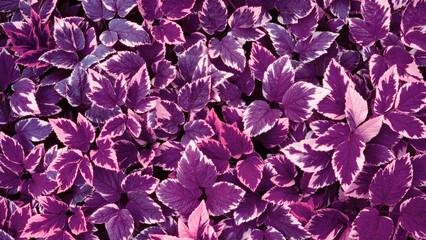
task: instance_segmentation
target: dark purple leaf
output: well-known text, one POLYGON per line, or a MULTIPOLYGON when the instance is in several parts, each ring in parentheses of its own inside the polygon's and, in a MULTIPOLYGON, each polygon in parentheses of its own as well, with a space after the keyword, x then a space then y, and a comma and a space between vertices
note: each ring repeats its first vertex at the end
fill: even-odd
POLYGON ((97 22, 103 19, 109 20, 113 18, 115 13, 113 12, 115 11, 108 10, 102 0, 83 0, 82 2, 83 8, 89 19, 90 19, 95 22, 97 22))
POLYGON ((318 103, 322 101, 326 96, 330 94, 329 90, 324 88, 318 87, 310 83, 304 82, 297 82, 290 87, 285 93, 282 99, 282 106, 284 110, 285 115, 292 121, 299 122, 303 121, 309 118, 313 112, 313 108, 317 108, 318 103))
POLYGON ((381 169, 377 172, 372 181, 370 187, 369 192, 371 203, 375 205, 384 204, 389 206, 393 206, 399 202, 411 187, 413 176, 413 167, 411 163, 410 157, 407 155, 402 158, 394 160, 394 161, 387 165, 385 169, 381 169))
POLYGON ((120 17, 124 18, 136 5, 135 1, 131 0, 103 0, 103 4, 104 3, 106 8, 109 10, 116 12, 120 17))
POLYGON ((211 39, 209 43, 209 54, 211 58, 216 58, 220 56, 224 64, 240 72, 244 70, 246 63, 246 61, 244 53, 244 49, 242 48, 242 44, 232 37, 226 35, 221 41, 215 38, 211 39))
POLYGON ((211 85, 211 77, 205 77, 189 83, 180 89, 177 101, 178 105, 186 112, 197 112, 204 108, 208 102, 210 97, 211 85))
POLYGON ((328 239, 326 238, 334 239, 339 233, 347 224, 349 219, 346 215, 335 209, 319 209, 315 214, 309 221, 306 226, 306 228, 315 238, 320 239, 328 239))
POLYGON ((310 62, 314 60, 327 52, 327 50, 338 36, 338 34, 330 32, 314 32, 311 37, 310 37, 305 40, 299 40, 294 47, 294 51, 300 54, 300 61, 304 63, 310 62))
POLYGON ((415 197, 405 200, 400 206, 400 210, 399 225, 403 227, 407 231, 411 233, 414 237, 418 238, 422 238, 426 237, 426 231, 425 227, 426 222, 423 216, 424 216, 426 207, 426 197, 415 197))
POLYGON ((130 78, 136 74, 145 62, 140 56, 133 52, 127 51, 121 51, 101 64, 100 67, 115 77, 118 78, 120 74, 124 74, 125 79, 130 78))
POLYGON ((373 236, 378 239, 390 239, 394 229, 392 220, 388 217, 379 215, 379 211, 376 209, 371 207, 367 207, 360 212, 356 218, 353 223, 351 234, 350 236, 352 237, 361 239, 366 238, 373 236))
POLYGON ((206 0, 203 4, 202 9, 199 13, 199 17, 201 25, 204 31, 208 33, 209 35, 213 35, 216 31, 219 32, 224 31, 226 26, 227 20, 227 9, 225 3, 221 0, 206 0))
POLYGON ((248 135, 238 129, 235 125, 230 125, 222 122, 219 134, 219 138, 222 144, 223 144, 228 148, 231 153, 231 157, 238 159, 244 154, 248 155, 253 152, 253 145, 248 135))
POLYGON ((218 216, 229 212, 237 207, 239 203, 242 199, 244 195, 244 191, 239 187, 233 184, 226 182, 217 182, 210 188, 206 189, 205 194, 206 192, 207 198, 206 205, 208 210, 210 214, 214 216, 218 216))
POLYGON ((199 202, 198 199, 201 196, 202 192, 199 188, 193 189, 188 189, 183 186, 175 179, 168 179, 160 183, 157 189, 156 194, 160 201, 167 206, 180 212, 184 214, 188 214, 194 210, 198 205, 199 202))
POLYGON ((178 24, 172 21, 161 19, 159 25, 152 26, 151 33, 153 35, 154 39, 161 43, 163 43, 173 45, 183 44, 185 41, 182 29, 178 24))
POLYGON ((349 26, 351 34, 357 43, 361 45, 366 47, 372 45, 376 41, 381 39, 385 37, 389 31, 390 21, 390 7, 389 3, 385 1, 373 0, 367 0, 362 2, 361 7, 361 13, 363 17, 363 20, 355 18, 351 18, 349 21, 349 26))
POLYGON ((14 59, 11 54, 4 49, 2 49, 0 53, 0 64, 1 62, 0 68, 0 72, 3 76, 0 82, 0 90, 4 91, 5 90, 7 89, 8 85, 18 80, 19 76, 20 75, 18 66, 14 63, 14 59))
POLYGON ((164 0, 162 3, 161 9, 168 19, 173 20, 178 20, 183 18, 189 14, 195 3, 195 0, 164 0))
POLYGON ((269 105, 265 102, 260 100, 256 100, 249 105, 244 113, 243 121, 244 123, 244 129, 247 134, 252 137, 268 131, 273 128, 273 127, 280 117, 282 113, 279 109, 270 109, 269 105))
POLYGON ((277 24, 271 23, 267 23, 264 27, 267 31, 273 43, 273 45, 276 51, 280 56, 287 55, 291 54, 292 53, 296 43, 292 36, 288 31, 288 30, 281 26, 277 24))
POLYGON ((264 74, 262 88, 263 95, 266 99, 270 101, 281 102, 285 93, 290 87, 294 81, 294 70, 291 64, 290 58, 286 55, 281 57, 268 66, 267 70, 264 74))

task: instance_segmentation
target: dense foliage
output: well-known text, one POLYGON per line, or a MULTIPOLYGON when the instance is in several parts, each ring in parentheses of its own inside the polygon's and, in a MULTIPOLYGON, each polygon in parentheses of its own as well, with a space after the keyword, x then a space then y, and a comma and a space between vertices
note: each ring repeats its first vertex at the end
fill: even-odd
POLYGON ((426 239, 426 84, 423 76, 426 64, 426 0, 66 0, 0 0, 0 239, 136 239, 147 240, 250 239, 257 240, 304 239, 426 239))

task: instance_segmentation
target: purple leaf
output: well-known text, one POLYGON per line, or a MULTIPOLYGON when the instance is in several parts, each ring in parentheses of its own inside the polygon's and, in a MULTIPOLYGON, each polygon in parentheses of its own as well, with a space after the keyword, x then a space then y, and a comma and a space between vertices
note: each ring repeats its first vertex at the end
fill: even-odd
POLYGON ((184 146, 188 145, 191 140, 195 140, 193 141, 198 142, 202 139, 205 138, 209 138, 213 136, 214 132, 212 128, 203 120, 192 120, 194 121, 187 122, 184 126, 185 133, 182 137, 181 141, 184 146))
POLYGON ((355 177, 361 170, 363 166, 365 161, 365 157, 363 153, 365 148, 365 144, 358 136, 353 136, 340 144, 336 149, 332 157, 332 165, 335 172, 337 178, 340 182, 345 191, 355 178, 355 177))
POLYGON ((425 227, 426 221, 423 216, 426 214, 425 210, 426 208, 426 197, 414 197, 404 201, 400 206, 400 210, 399 225, 403 227, 407 231, 411 233, 415 238, 426 238, 426 231, 425 227))
POLYGON ((330 185, 336 182, 337 180, 331 163, 327 165, 327 167, 320 171, 316 172, 313 173, 309 180, 308 184, 309 188, 317 189, 325 187, 330 185))
POLYGON ((127 51, 121 51, 100 65, 100 67, 109 73, 114 77, 118 78, 120 74, 124 74, 124 79, 128 79, 135 75, 139 70, 145 62, 140 56, 133 52, 127 51))
POLYGON ((347 224, 349 219, 346 215, 335 209, 329 208, 331 209, 322 209, 318 210, 315 214, 309 221, 305 227, 312 234, 314 239, 334 239, 339 233, 347 224))
MULTIPOLYGON (((4 12, 8 12, 17 10, 19 7, 19 2, 17 1, 11 0, 7 0, 0 3, 0 11, 4 12)), ((7 233, 3 233, 5 234, 5 239, 7 233)))
POLYGON ((426 85, 422 82, 415 82, 411 83, 404 84, 399 90, 395 102, 395 108, 402 112, 409 113, 413 113, 417 112, 423 108, 426 104, 426 85))
POLYGON ((104 3, 106 8, 109 10, 116 12, 120 17, 124 18, 136 5, 135 1, 131 0, 103 0, 104 3))
POLYGON ((113 148, 112 149, 113 144, 112 140, 108 138, 99 138, 96 140, 96 144, 98 148, 97 150, 91 150, 90 153, 90 157, 93 162, 96 166, 104 168, 110 170, 117 171, 119 170, 117 158, 116 154, 113 148))
POLYGON ((264 200, 270 203, 274 204, 287 206, 292 203, 297 202, 298 202, 302 197, 298 192, 297 188, 293 186, 289 187, 281 187, 275 186, 268 191, 262 196, 262 200, 264 200))
MULTIPOLYGON (((268 163, 264 169, 264 172, 267 173, 267 171, 269 165, 274 172, 274 176, 271 177, 271 182, 277 186, 282 187, 288 187, 294 185, 295 181, 294 180, 297 174, 297 171, 295 166, 292 162, 285 158, 285 156, 280 154, 277 154, 277 155, 270 157, 266 160, 268 163)), ((266 176, 268 175, 263 175, 266 176)))
POLYGON ((308 0, 298 1, 293 0, 289 1, 276 1, 275 4, 276 9, 281 13, 278 17, 278 21, 283 24, 288 24, 295 23, 297 19, 304 17, 309 14, 314 6, 313 2, 308 0))
POLYGON ((78 235, 87 231, 87 225, 86 221, 85 216, 81 208, 76 208, 76 209, 71 211, 75 214, 68 218, 68 225, 70 228, 72 233, 76 235, 78 235))
POLYGON ((127 118, 125 114, 121 114, 109 119, 105 124, 103 127, 101 132, 99 136, 101 138, 113 138, 119 136, 120 136, 125 132, 126 128, 126 120, 127 118))
POLYGON ((163 100, 156 104, 156 119, 158 123, 158 127, 170 134, 174 134, 178 132, 179 131, 179 127, 177 127, 185 122, 185 118, 183 113, 180 109, 177 104, 167 101, 163 100))
POLYGON ((175 65, 172 65, 170 61, 164 59, 154 63, 152 67, 154 74, 155 72, 155 76, 152 80, 152 85, 155 87, 160 88, 164 88, 166 87, 176 79, 177 73, 175 65))
POLYGON ((378 239, 390 239, 392 235, 394 229, 392 220, 388 217, 384 216, 380 216, 378 210, 372 207, 367 207, 362 210, 354 220, 350 236, 356 238, 362 239, 365 238, 369 238, 370 236, 374 236, 378 239))
POLYGON ((55 230, 63 228, 66 224, 67 218, 65 214, 58 215, 54 214, 38 214, 33 216, 29 219, 27 224, 20 238, 46 238, 51 236, 55 234, 55 230))
POLYGON ((375 166, 379 166, 389 162, 396 157, 394 155, 387 147, 379 144, 368 144, 365 149, 364 152, 365 158, 366 160, 366 164, 375 166))
POLYGON ((258 20, 260 16, 261 12, 261 8, 259 7, 254 7, 244 6, 235 10, 228 20, 228 23, 231 28, 249 28, 253 26, 258 20))
POLYGON ((219 54, 224 64, 240 72, 244 70, 246 63, 244 49, 242 48, 242 44, 232 37, 230 36, 226 36, 220 41, 215 38, 211 39, 209 43, 209 55, 213 58, 217 58, 219 54))
POLYGON ((117 32, 108 30, 106 30, 99 36, 99 41, 100 39, 101 43, 108 47, 113 47, 116 42, 118 41, 118 36, 117 32))
POLYGON ((261 141, 263 145, 267 148, 272 148, 282 143, 287 137, 288 132, 289 128, 289 122, 288 118, 280 118, 277 122, 272 129, 256 137, 257 139, 261 141))
POLYGON ((378 134, 382 125, 383 119, 382 117, 376 117, 370 119, 366 121, 361 125, 354 131, 354 135, 355 135, 360 138, 363 142, 367 143, 368 142, 378 134))
POLYGON ((116 172, 97 167, 94 167, 94 177, 93 186, 98 193, 106 200, 109 202, 117 202, 121 197, 121 191, 122 193, 121 186, 122 180, 124 179, 124 175, 121 171, 116 172))
POLYGON ((369 188, 372 180, 374 176, 380 168, 375 166, 369 166, 366 163, 360 173, 356 176, 355 180, 351 183, 345 193, 348 196, 360 199, 369 199, 369 188))
POLYGON ((250 221, 258 217, 265 211, 268 204, 268 203, 262 200, 258 193, 254 192, 247 192, 244 197, 235 210, 233 215, 236 224, 239 225, 242 223, 250 221))
POLYGON ((203 154, 198 148, 194 142, 190 142, 186 148, 184 153, 178 165, 177 172, 176 176, 180 183, 185 187, 191 189, 202 187, 204 188, 211 187, 215 181, 217 176, 216 169, 212 161, 203 154))
POLYGON ((47 174, 43 173, 33 173, 30 180, 28 180, 28 192, 35 198, 43 194, 43 195, 47 195, 53 192, 58 186, 56 179, 52 179, 48 178, 47 174))
POLYGON ((27 78, 23 78, 14 84, 11 89, 15 90, 10 99, 10 103, 11 109, 15 114, 21 117, 32 115, 40 114, 40 110, 35 98, 36 90, 36 86, 33 81, 27 78))
POLYGON ((312 145, 313 147, 316 139, 306 139, 299 142, 293 143, 280 150, 285 154, 287 159, 291 161, 305 172, 312 172, 314 173, 319 171, 325 169, 331 160, 331 156, 330 153, 321 151, 316 151, 312 149, 312 145))
POLYGON ((73 70, 70 77, 66 80, 66 89, 65 91, 66 97, 71 106, 76 107, 77 107, 83 104, 89 106, 90 102, 86 95, 90 90, 87 76, 87 72, 82 68, 78 67, 73 70))
POLYGON ((159 180, 156 178, 152 177, 148 175, 142 175, 138 172, 133 172, 125 177, 122 183, 121 182, 121 187, 123 191, 128 193, 131 192, 139 192, 148 194, 152 194, 155 190, 159 184, 159 180))
POLYGON ((184 78, 185 82, 189 82, 193 79, 193 75, 196 68, 198 64, 201 60, 207 53, 207 49, 205 45, 205 41, 198 41, 197 43, 193 45, 182 53, 179 57, 178 60, 178 65, 180 72, 184 78))
POLYGON ((23 148, 21 144, 16 140, 12 138, 11 138, 2 132, 0 132, 0 146, 3 153, 4 158, 0 161, 2 165, 17 174, 20 174, 23 169, 23 166, 25 161, 25 157, 23 148))
POLYGON ((318 21, 319 17, 318 8, 319 7, 315 6, 308 15, 304 17, 297 20, 297 23, 291 24, 288 25, 289 30, 299 39, 303 40, 311 36, 317 27, 318 25, 318 21))
POLYGON ((82 3, 84 11, 88 18, 95 22, 97 22, 103 19, 108 20, 112 19, 114 16, 115 12, 107 9, 105 5, 102 0, 83 0, 82 3))
POLYGON ((297 219, 290 213, 290 209, 286 207, 277 205, 269 205, 267 212, 266 225, 271 226, 275 228, 280 232, 287 238, 300 239, 304 239, 309 237, 310 235, 307 230, 305 230, 297 219))
POLYGON ((189 14, 195 3, 195 0, 181 0, 183 1, 175 0, 164 0, 162 3, 161 9, 168 19, 173 20, 178 20, 183 18, 189 14))
POLYGON ((231 157, 231 154, 229 150, 223 145, 218 141, 213 139, 203 139, 197 146, 204 154, 207 158, 211 159, 215 166, 217 170, 218 174, 223 174, 227 172, 229 168, 229 161, 231 157))
POLYGON ((165 170, 175 170, 181 157, 182 153, 185 149, 181 144, 182 143, 178 142, 169 141, 164 143, 158 148, 158 154, 156 154, 156 156, 153 161, 154 165, 162 167, 165 170))
POLYGON ((413 177, 413 167, 411 163, 410 157, 407 155, 402 158, 394 160, 394 161, 387 165, 385 169, 381 169, 377 172, 372 181, 370 187, 369 192, 371 203, 375 205, 384 204, 390 206, 397 204, 403 197, 407 192, 410 189, 413 177))
POLYGON ((83 50, 85 46, 85 37, 81 29, 76 24, 61 18, 55 18, 54 31, 54 38, 57 45, 63 50, 67 52, 74 53, 74 52, 83 50))
POLYGON ((285 115, 292 121, 299 122, 303 121, 309 118, 313 114, 313 109, 317 107, 318 103, 322 101, 326 96, 330 94, 330 90, 324 88, 318 87, 310 83, 304 82, 297 82, 290 87, 285 93, 282 99, 282 106, 284 110, 285 115))
POLYGON ((425 123, 414 116, 398 112, 391 112, 386 114, 384 121, 391 129, 405 137, 412 139, 417 139, 426 138, 426 127, 425 123))
POLYGON ((426 170, 425 169, 426 166, 425 163, 426 158, 425 155, 417 155, 412 158, 413 172, 413 186, 425 186, 426 184, 425 174, 424 174, 426 170))
POLYGON ((221 0, 206 0, 203 4, 202 8, 198 15, 199 15, 199 19, 202 27, 204 31, 210 35, 213 35, 216 31, 219 32, 224 31, 227 23, 227 9, 225 3, 221 0))
POLYGON ((426 38, 426 32, 424 31, 411 29, 411 30, 406 33, 405 34, 402 39, 401 39, 404 44, 411 48, 413 48, 422 51, 426 51, 426 43, 424 39, 426 38))
POLYGON ((39 57, 39 60, 43 61, 56 67, 66 69, 72 69, 78 64, 79 60, 79 58, 77 54, 73 52, 72 53, 68 52, 59 49, 55 49, 44 53, 44 54, 39 57))
POLYGON ((179 236, 182 237, 185 235, 188 235, 188 237, 197 238, 201 237, 201 236, 205 230, 209 225, 209 214, 208 214, 205 202, 204 203, 204 200, 200 202, 200 204, 193 210, 188 219, 188 230, 190 230, 186 233, 182 233, 180 228, 179 231, 179 236))
POLYGON ((288 30, 283 27, 280 25, 273 23, 267 23, 264 27, 267 31, 272 41, 274 47, 276 51, 280 56, 292 54, 294 48, 296 43, 292 36, 288 31, 288 30))
POLYGON ((205 190, 207 197, 206 205, 208 209, 210 214, 214 216, 219 216, 229 212, 237 207, 239 203, 242 199, 244 195, 244 191, 239 187, 233 184, 226 182, 216 182, 212 187, 205 190))
POLYGON ((393 67, 386 71, 383 76, 380 77, 376 91, 376 96, 374 100, 373 110, 376 114, 380 115, 384 114, 392 108, 397 94, 399 85, 399 81, 398 76, 396 70, 396 66, 393 67))
POLYGON ((339 120, 345 118, 345 97, 347 86, 352 82, 348 76, 345 72, 345 69, 334 59, 332 59, 329 64, 325 72, 324 77, 324 88, 331 91, 330 95, 325 98, 318 105, 318 111, 327 117, 332 119, 339 120))
POLYGON ((237 163, 236 167, 238 179, 247 187, 251 189, 254 192, 257 187, 262 179, 264 163, 261 158, 258 158, 260 157, 253 155, 255 156, 250 156, 243 160, 241 160, 237 163))
POLYGON ((314 32, 311 37, 305 40, 299 41, 295 44, 294 51, 300 54, 300 61, 304 63, 310 62, 327 53, 327 50, 331 45, 337 37, 338 35, 337 33, 327 32, 314 32))
POLYGON ((246 65, 246 66, 243 72, 240 74, 238 76, 235 80, 236 85, 237 85, 241 92, 248 96, 250 96, 253 92, 255 88, 255 79, 251 69, 249 65, 246 65))
POLYGON ((324 151, 329 151, 337 148, 338 144, 339 145, 350 138, 350 135, 351 131, 347 124, 342 123, 338 123, 328 128, 326 132, 318 138, 316 139, 314 148, 317 150, 324 151))
MULTIPOLYGON (((11 215, 9 221, 9 225, 8 232, 12 234, 15 233, 14 237, 20 237, 29 219, 32 215, 32 212, 31 207, 28 203, 27 205, 21 207, 15 210, 11 215)), ((8 215, 4 215, 5 217, 8 215)))
POLYGON ((247 134, 252 137, 260 134, 266 132, 272 128, 281 116, 282 112, 278 109, 270 109, 269 104, 265 102, 260 100, 256 100, 249 105, 244 113, 243 119, 244 125, 244 129, 247 134))
POLYGON ((176 179, 168 179, 162 182, 161 182, 156 191, 156 195, 161 202, 167 206, 180 212, 180 213, 187 214, 191 213, 199 204, 198 198, 202 195, 202 191, 199 189, 190 189, 186 188, 179 183, 176 179))
POLYGON ((56 134, 59 140, 67 146, 71 148, 80 150, 84 152, 88 151, 91 143, 92 143, 95 137, 95 131, 92 125, 83 115, 79 114, 77 118, 77 125, 73 122, 67 119, 63 118, 53 119, 49 119, 49 121, 52 126, 53 130, 56 134))
POLYGON ((158 42, 172 45, 176 45, 185 43, 185 40, 182 29, 178 24, 172 21, 161 19, 159 25, 152 26, 151 33, 156 41, 157 40, 158 42))
POLYGON ((34 147, 27 156, 23 162, 24 168, 28 171, 34 171, 39 164, 42 158, 45 154, 44 144, 43 143, 34 147))
POLYGON ((226 146, 229 150, 231 152, 231 156, 236 159, 240 158, 244 154, 248 155, 253 152, 253 145, 248 135, 240 131, 235 125, 230 125, 222 122, 220 130, 219 135, 220 142, 226 146))
POLYGON ((16 65, 14 61, 15 61, 11 54, 4 49, 2 49, 0 53, 0 62, 2 63, 0 67, 0 73, 1 73, 3 77, 0 81, 0 90, 3 91, 7 89, 9 84, 10 84, 18 80, 20 74, 18 66, 16 65))
POLYGON ((124 100, 126 96, 127 90, 126 81, 123 75, 120 75, 118 79, 116 79, 114 86, 110 80, 101 74, 95 71, 89 70, 89 76, 88 80, 90 89, 90 91, 86 96, 97 105, 106 109, 114 109, 118 105, 124 105, 124 100))
POLYGON ((210 97, 211 87, 211 77, 205 77, 189 83, 188 83, 180 89, 177 101, 178 105, 186 112, 197 112, 204 108, 208 102, 210 97))
POLYGON ((125 207, 129 210, 135 221, 140 222, 146 224, 152 224, 164 221, 165 219, 162 213, 160 205, 154 202, 146 193, 140 192, 129 192, 128 195, 129 201, 125 207))
POLYGON ((368 108, 366 100, 356 91, 354 87, 348 87, 346 91, 345 98, 345 113, 347 122, 351 129, 356 129, 361 123, 365 121, 368 113, 368 108))
POLYGON ((162 4, 163 3, 159 0, 153 0, 155 1, 149 0, 137 0, 137 2, 138 8, 140 13, 144 19, 149 21, 153 21, 162 17, 162 13, 163 14, 160 8, 162 4))
POLYGON ((396 64, 399 79, 403 81, 410 82, 422 80, 422 76, 416 64, 413 56, 404 49, 400 47, 394 46, 390 46, 385 49, 383 53, 383 58, 381 55, 375 54, 370 58, 369 66, 370 70, 371 80, 374 85, 376 85, 379 79, 385 72, 389 68, 396 64))
POLYGON ((361 13, 363 17, 363 20, 355 18, 349 18, 349 26, 351 34, 357 43, 363 46, 367 47, 371 45, 376 41, 381 39, 385 37, 389 31, 390 21, 390 7, 389 3, 385 1, 373 0, 367 0, 362 2, 361 7, 361 13))
POLYGON ((112 217, 116 216, 119 211, 119 209, 117 205, 115 204, 107 204, 98 209, 93 213, 92 212, 91 216, 87 219, 93 223, 100 224, 108 222, 112 217))
POLYGON ((50 133, 52 132, 52 128, 49 122, 35 118, 28 118, 19 121, 16 123, 15 128, 16 134, 21 136, 28 140, 35 142, 43 141, 43 140, 47 138, 50 133))
POLYGON ((294 82, 294 70, 291 64, 290 58, 286 55, 281 57, 268 66, 263 78, 262 85, 262 89, 263 95, 266 99, 270 101, 281 102, 283 97, 286 92, 294 82))
POLYGON ((276 57, 266 48, 260 45, 255 43, 252 47, 249 61, 249 65, 250 69, 254 74, 255 78, 262 80, 264 76, 265 71, 267 70, 268 66, 276 60, 276 57))
POLYGON ((106 229, 108 233, 109 238, 112 240, 128 239, 131 235, 134 229, 134 220, 129 210, 125 209, 120 209, 116 215, 116 216, 112 217, 106 224, 106 229))

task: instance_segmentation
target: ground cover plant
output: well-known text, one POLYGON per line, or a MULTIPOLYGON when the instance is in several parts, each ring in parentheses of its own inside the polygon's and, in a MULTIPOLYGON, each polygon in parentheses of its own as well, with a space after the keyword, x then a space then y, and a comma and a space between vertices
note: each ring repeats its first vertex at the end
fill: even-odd
POLYGON ((222 239, 227 240, 340 239, 426 239, 426 85, 424 79, 426 60, 426 0, 420 0, 59 0, 0 0, 0 239, 111 239, 170 240, 222 239))

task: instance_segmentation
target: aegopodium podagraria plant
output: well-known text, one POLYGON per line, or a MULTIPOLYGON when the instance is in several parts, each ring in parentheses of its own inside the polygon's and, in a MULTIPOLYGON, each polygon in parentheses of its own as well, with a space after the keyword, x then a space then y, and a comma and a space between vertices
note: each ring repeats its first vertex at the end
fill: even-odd
POLYGON ((194 240, 375 239, 379 240, 426 239, 426 85, 424 76, 426 63, 426 0, 59 0, 0 0, 0 240, 31 239, 194 240))

